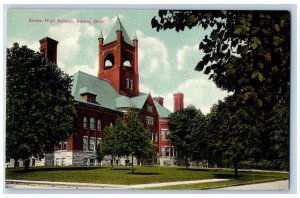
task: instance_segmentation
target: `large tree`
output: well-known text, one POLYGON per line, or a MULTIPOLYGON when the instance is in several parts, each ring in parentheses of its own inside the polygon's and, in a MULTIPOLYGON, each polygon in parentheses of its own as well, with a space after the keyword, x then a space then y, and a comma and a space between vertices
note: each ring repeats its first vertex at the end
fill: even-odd
POLYGON ((259 117, 259 112, 252 106, 244 105, 237 101, 235 96, 230 96, 225 99, 225 102, 219 101, 218 105, 213 106, 211 113, 208 116, 207 130, 209 134, 209 145, 211 153, 215 158, 233 166, 235 170, 235 175, 237 178, 238 165, 241 161, 250 158, 256 158, 260 156, 262 152, 262 142, 264 141, 261 137, 263 128, 264 126, 262 121, 259 117))
MULTIPOLYGON (((127 118, 123 120, 120 118, 118 118, 114 126, 112 125, 104 129, 103 152, 107 155, 111 155, 113 160, 117 156, 122 156, 131 157, 132 165, 131 172, 134 173, 134 165, 133 161, 135 157, 140 160, 144 158, 152 158, 156 152, 153 144, 150 139, 150 133, 149 129, 145 127, 142 121, 139 113, 133 110, 130 110, 125 117, 127 118)), ((113 169, 113 163, 112 166, 113 169)))
POLYGON ((205 117, 200 110, 198 110, 193 106, 189 106, 181 111, 178 111, 170 115, 170 119, 169 126, 170 134, 169 138, 172 143, 177 149, 178 157, 184 159, 187 168, 189 160, 194 160, 204 159, 207 157, 206 152, 207 148, 206 144, 205 117))
POLYGON ((123 154, 123 150, 124 146, 123 142, 121 138, 121 134, 122 134, 126 131, 125 126, 121 118, 119 117, 118 117, 114 126, 112 124, 104 129, 104 138, 102 146, 103 148, 103 153, 106 155, 111 155, 111 162, 112 170, 114 167, 114 163, 115 157, 120 156, 123 154))
POLYGON ((15 161, 22 158, 25 163, 25 169, 29 168, 28 159, 33 156, 37 158, 42 158, 45 152, 49 151, 53 145, 58 145, 61 141, 65 141, 74 131, 74 117, 76 116, 75 103, 71 94, 71 78, 65 73, 60 70, 57 65, 50 62, 42 56, 39 52, 35 52, 25 46, 20 47, 16 42, 12 48, 7 49, 7 92, 6 102, 7 106, 6 117, 6 157, 15 159, 15 161))
POLYGON ((134 165, 133 160, 135 156, 137 159, 141 159, 147 157, 153 157, 153 153, 155 153, 155 151, 154 144, 151 142, 150 135, 151 134, 149 129, 145 127, 143 123, 139 113, 133 110, 130 110, 127 115, 126 118, 126 133, 123 133, 122 137, 122 141, 124 146, 123 153, 124 155, 128 156, 130 155, 132 159, 132 167, 131 172, 134 173, 134 165))
POLYGON ((174 29, 177 31, 183 31, 187 28, 202 27, 204 31, 210 27, 211 30, 199 44, 199 49, 204 52, 204 56, 194 68, 198 71, 204 71, 204 73, 209 75, 219 88, 226 90, 235 92, 241 102, 252 104, 269 109, 284 95, 289 92, 290 78, 290 12, 286 11, 236 11, 232 10, 224 11, 178 10, 160 10, 157 16, 152 19, 152 27, 158 30, 174 29))

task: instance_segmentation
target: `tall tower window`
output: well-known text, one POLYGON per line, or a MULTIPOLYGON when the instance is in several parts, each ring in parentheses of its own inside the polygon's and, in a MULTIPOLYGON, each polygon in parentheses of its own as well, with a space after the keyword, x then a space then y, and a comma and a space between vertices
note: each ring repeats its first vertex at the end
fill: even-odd
POLYGON ((129 89, 130 85, 129 79, 127 77, 126 82, 126 88, 129 89))
POLYGON ((130 90, 134 89, 133 88, 133 80, 130 80, 130 90))

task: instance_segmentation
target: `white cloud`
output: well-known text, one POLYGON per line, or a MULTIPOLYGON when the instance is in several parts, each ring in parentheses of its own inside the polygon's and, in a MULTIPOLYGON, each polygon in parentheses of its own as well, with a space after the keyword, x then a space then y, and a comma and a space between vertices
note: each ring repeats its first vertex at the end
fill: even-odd
POLYGON ((175 90, 184 93, 184 99, 185 107, 189 105, 193 105, 197 107, 198 109, 199 107, 204 114, 208 113, 213 104, 215 104, 220 100, 225 99, 223 98, 229 95, 228 91, 223 91, 217 88, 215 84, 211 81, 207 79, 204 79, 200 78, 198 79, 191 79, 186 81, 182 84, 178 86, 179 87, 175 90))
POLYGON ((51 26, 49 27, 47 35, 52 38, 59 41, 58 47, 57 58, 61 63, 62 61, 65 65, 69 65, 66 63, 73 59, 78 55, 80 49, 79 40, 80 35, 81 37, 80 25, 78 24, 58 24, 60 25, 51 26))
MULTIPOLYGON (((105 25, 103 25, 102 24, 101 29, 103 33, 104 39, 107 37, 112 27, 115 23, 117 19, 117 16, 111 18, 109 17, 103 17, 102 19, 105 25)), ((122 19, 123 17, 123 15, 119 15, 119 18, 122 19)))
POLYGON ((139 66, 140 76, 144 78, 149 79, 158 74, 162 75, 166 77, 169 75, 170 71, 170 64, 168 60, 168 51, 164 43, 158 39, 154 37, 151 37, 144 35, 142 31, 138 30, 136 32, 139 44, 139 55, 138 53, 139 59, 139 66))
MULTIPOLYGON (((177 92, 182 92, 184 95, 184 106, 186 107, 190 105, 194 105, 195 107, 199 109, 205 114, 209 113, 212 106, 218 102, 218 100, 222 100, 227 96, 231 94, 226 91, 223 91, 217 88, 215 84, 211 81, 206 79, 198 78, 200 79, 191 79, 187 80, 181 84, 175 89, 165 94, 160 96, 164 98, 164 106, 170 110, 173 111, 173 104, 174 106, 173 98, 174 98, 173 94, 177 92)), ((149 87, 142 85, 145 87, 150 91, 149 87)), ((151 95, 154 96, 159 96, 157 95, 151 95)))
POLYGON ((199 56, 200 52, 198 48, 198 45, 194 45, 196 46, 184 46, 178 50, 176 55, 177 59, 177 69, 181 71, 187 69, 193 69, 197 63, 198 59, 199 61, 199 56))
POLYGON ((7 41, 7 47, 10 48, 13 46, 13 43, 18 43, 20 47, 21 46, 25 45, 29 48, 35 51, 39 51, 39 47, 40 47, 39 41, 33 42, 29 42, 28 40, 17 38, 12 38, 10 37, 7 41))

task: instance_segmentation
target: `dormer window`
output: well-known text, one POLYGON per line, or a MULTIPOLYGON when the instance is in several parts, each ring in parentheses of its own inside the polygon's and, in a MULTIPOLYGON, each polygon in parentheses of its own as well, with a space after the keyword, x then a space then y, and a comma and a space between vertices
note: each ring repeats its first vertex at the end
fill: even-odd
POLYGON ((90 102, 95 103, 96 101, 96 96, 91 94, 88 94, 88 96, 87 101, 90 102))
POLYGON ((80 88, 79 92, 81 96, 82 96, 85 101, 93 103, 96 103, 96 97, 97 95, 92 92, 88 87, 82 87, 84 88, 80 88))

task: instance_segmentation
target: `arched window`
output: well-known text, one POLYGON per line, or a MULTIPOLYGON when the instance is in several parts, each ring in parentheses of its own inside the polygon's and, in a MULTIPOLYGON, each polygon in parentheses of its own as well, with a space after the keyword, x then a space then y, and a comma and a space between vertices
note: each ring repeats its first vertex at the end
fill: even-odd
POLYGON ((90 129, 95 129, 95 120, 92 116, 90 119, 90 129))
POLYGON ((98 120, 97 123, 97 130, 100 131, 101 131, 101 120, 98 120))
POLYGON ((110 60, 106 60, 105 63, 105 67, 112 67, 113 65, 111 61, 110 60))
POLYGON ((123 62, 123 66, 127 67, 131 67, 131 64, 129 60, 127 60, 123 62))
POLYGON ((108 53, 110 54, 107 54, 104 60, 104 69, 108 69, 114 66, 114 61, 115 63, 114 59, 114 55, 112 53, 108 53))

